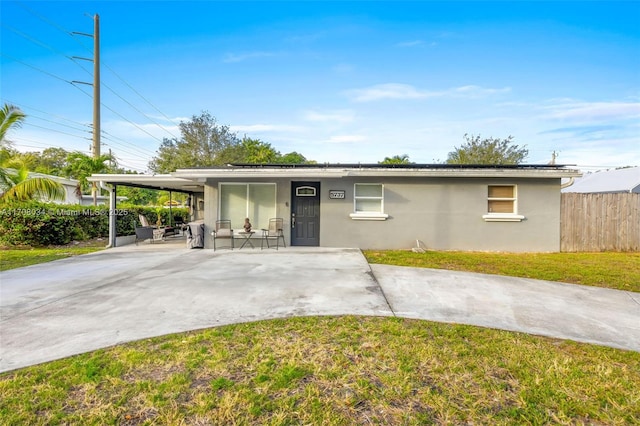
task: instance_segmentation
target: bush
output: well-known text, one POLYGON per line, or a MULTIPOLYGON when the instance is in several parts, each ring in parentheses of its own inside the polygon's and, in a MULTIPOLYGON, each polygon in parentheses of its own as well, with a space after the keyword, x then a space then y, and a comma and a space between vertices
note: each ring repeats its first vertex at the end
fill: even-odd
MULTIPOLYGON (((0 205, 0 245, 8 246, 25 245, 36 247, 55 245, 64 245, 74 241, 108 237, 109 227, 109 208, 105 206, 96 206, 65 205, 31 201, 19 203, 4 203, 0 205)), ((169 224, 169 209, 163 209, 158 213, 154 207, 128 206, 122 205, 116 211, 116 236, 135 235, 135 227, 140 225, 138 215, 144 214, 152 224, 156 223, 159 213, 163 224, 169 224)), ((177 221, 188 222, 188 209, 182 208, 172 209, 173 217, 173 224, 177 221)))

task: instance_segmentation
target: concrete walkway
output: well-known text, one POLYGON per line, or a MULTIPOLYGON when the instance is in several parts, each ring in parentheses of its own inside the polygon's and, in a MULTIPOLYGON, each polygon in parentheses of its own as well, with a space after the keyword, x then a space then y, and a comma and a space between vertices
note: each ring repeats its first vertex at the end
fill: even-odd
POLYGON ((640 294, 611 290, 513 278, 368 264, 357 249, 295 248, 272 250, 190 250, 178 247, 142 245, 123 247, 0 273, 0 371, 6 371, 143 338, 234 323, 293 316, 344 315, 398 316, 478 325, 569 339, 640 351, 640 294))

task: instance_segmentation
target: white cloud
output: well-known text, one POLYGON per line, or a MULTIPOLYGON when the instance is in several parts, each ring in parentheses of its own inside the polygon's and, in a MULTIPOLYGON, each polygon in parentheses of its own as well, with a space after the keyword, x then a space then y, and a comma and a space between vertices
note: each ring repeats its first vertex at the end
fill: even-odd
POLYGON ((234 132, 295 132, 299 132, 304 130, 304 128, 299 126, 289 125, 267 124, 253 124, 249 125, 240 125, 230 126, 230 129, 234 132))
POLYGON ((544 108, 551 111, 547 118, 579 120, 608 120, 612 119, 616 120, 635 119, 640 118, 640 102, 588 102, 562 101, 564 102, 544 108))
POLYGON ((335 143, 339 144, 344 143, 353 143, 362 142, 366 140, 366 137, 362 135, 334 135, 336 136, 331 136, 328 141, 330 143, 335 143))
POLYGON ((397 43, 396 46, 399 47, 413 47, 423 45, 425 42, 422 40, 412 40, 410 41, 406 41, 397 43))
POLYGON ((493 88, 484 88, 479 86, 473 85, 468 85, 456 88, 443 92, 443 96, 452 95, 450 96, 469 97, 483 97, 498 94, 509 93, 511 90, 511 88, 507 87, 497 89, 493 88))
POLYGON ((317 122, 334 122, 345 123, 352 122, 355 117, 355 111, 347 109, 342 110, 322 111, 308 110, 304 112, 303 118, 308 121, 317 122))
POLYGON ((367 88, 350 90, 346 93, 354 102, 366 102, 384 99, 422 99, 430 96, 429 92, 421 91, 410 85, 395 83, 389 83, 371 86, 367 88))
POLYGON ((347 96, 354 102, 367 102, 385 99, 420 99, 442 97, 465 98, 477 98, 507 93, 511 91, 510 87, 500 88, 486 88, 475 85, 469 85, 438 91, 430 91, 417 88, 411 85, 396 83, 389 83, 371 86, 367 88, 350 90, 346 92, 347 96))

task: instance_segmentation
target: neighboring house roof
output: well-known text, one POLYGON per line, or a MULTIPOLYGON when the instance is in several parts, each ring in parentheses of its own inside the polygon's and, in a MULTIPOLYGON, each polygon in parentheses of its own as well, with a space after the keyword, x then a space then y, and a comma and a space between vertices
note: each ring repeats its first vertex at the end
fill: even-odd
POLYGON ((75 187, 78 185, 79 181, 74 179, 66 178, 58 176, 40 173, 32 172, 30 172, 29 175, 31 177, 42 177, 50 179, 59 183, 65 186, 71 186, 75 187))
POLYGON ((220 179, 229 178, 248 178, 259 179, 292 178, 309 179, 355 177, 417 177, 428 178, 432 177, 523 178, 569 178, 581 176, 580 171, 561 165, 486 165, 412 164, 393 165, 375 164, 298 164, 294 165, 276 164, 232 164, 226 166, 203 168, 179 169, 170 174, 154 175, 130 174, 95 174, 88 178, 89 181, 102 182, 110 184, 169 190, 191 193, 204 191, 204 185, 208 178, 220 179))
POLYGON ((579 193, 640 193, 640 166, 630 168, 611 170, 585 174, 582 178, 577 178, 574 184, 562 190, 562 192, 579 193))

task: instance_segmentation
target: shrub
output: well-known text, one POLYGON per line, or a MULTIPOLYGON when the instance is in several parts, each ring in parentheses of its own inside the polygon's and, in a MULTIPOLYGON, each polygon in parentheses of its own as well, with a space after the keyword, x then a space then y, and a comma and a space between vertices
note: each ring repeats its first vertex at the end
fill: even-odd
MULTIPOLYGON (((6 203, 0 204, 0 244, 5 246, 26 245, 36 247, 54 245, 65 245, 75 240, 79 241, 100 237, 104 238, 108 237, 109 227, 109 208, 105 206, 95 206, 65 205, 32 201, 17 203, 6 203)), ((135 227, 140 225, 138 215, 143 213, 151 223, 155 223, 160 213, 163 225, 169 223, 169 209, 163 209, 157 213, 154 207, 123 205, 116 210, 116 235, 121 236, 135 234, 135 227)), ((176 208, 172 210, 174 221, 188 222, 188 210, 184 208, 176 208)))

